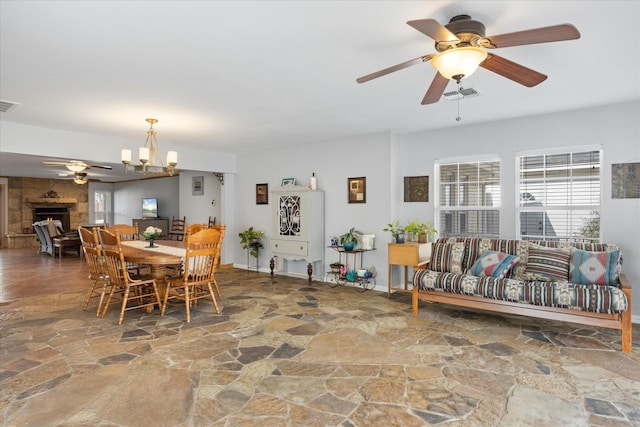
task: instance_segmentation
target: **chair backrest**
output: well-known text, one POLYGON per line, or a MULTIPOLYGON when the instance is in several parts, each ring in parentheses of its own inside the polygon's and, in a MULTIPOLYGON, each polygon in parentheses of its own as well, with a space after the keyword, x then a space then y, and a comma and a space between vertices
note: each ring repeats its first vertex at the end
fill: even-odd
POLYGON ((219 249, 215 247, 207 247, 191 248, 187 247, 184 265, 183 282, 201 282, 214 280, 214 275, 216 268, 216 261, 219 255, 219 249))
POLYGON ((99 238, 97 234, 93 229, 89 229, 79 225, 78 230, 78 234, 80 238, 83 247, 87 246, 94 247, 99 246, 99 238))
POLYGON ((170 229, 171 232, 183 232, 185 231, 186 221, 186 217, 183 217, 182 219, 172 216, 172 219, 170 229))
POLYGON ((128 274, 127 267, 121 248, 120 241, 120 236, 104 229, 98 229, 98 234, 101 246, 100 247, 102 259, 102 265, 104 272, 109 278, 110 283, 115 286, 120 286, 132 281, 128 274))
POLYGON ((207 229, 207 228, 206 224, 193 224, 191 225, 187 225, 185 226, 184 237, 186 238, 190 235, 200 232, 202 230, 207 229))
POLYGON ((89 268, 89 279, 96 280, 101 277, 105 276, 101 250, 99 242, 99 238, 95 230, 89 230, 81 226, 77 228, 82 245, 82 249, 84 253, 86 262, 89 268))
POLYGON ((195 233, 187 235, 185 241, 186 239, 186 245, 187 251, 190 249, 198 249, 207 247, 218 248, 220 241, 221 234, 218 230, 205 228, 195 233))
MULTIPOLYGON (((222 251, 222 247, 226 230, 227 225, 214 225, 209 228, 216 230, 220 232, 220 237, 217 246, 220 252, 222 251)), ((220 260, 220 256, 219 254, 217 264, 219 265, 220 260)))
POLYGON ((107 228, 107 230, 119 236, 121 240, 139 240, 139 233, 137 223, 136 225, 120 224, 115 224, 112 226, 107 228))
POLYGON ((107 229, 98 229, 97 232, 99 239, 100 244, 103 249, 107 248, 119 250, 120 242, 119 235, 112 232, 107 229))

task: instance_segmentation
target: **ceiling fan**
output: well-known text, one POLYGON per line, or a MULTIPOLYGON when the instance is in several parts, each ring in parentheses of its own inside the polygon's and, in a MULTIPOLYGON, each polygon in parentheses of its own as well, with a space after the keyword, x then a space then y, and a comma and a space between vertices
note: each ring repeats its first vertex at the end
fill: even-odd
POLYGON ((69 170, 73 172, 81 172, 89 168, 96 168, 107 169, 111 170, 112 168, 111 166, 107 165, 91 164, 83 161, 75 160, 67 160, 63 161, 43 161, 42 163, 46 165, 65 166, 69 170))
POLYGON ((357 83, 363 83, 422 62, 430 62, 438 70, 421 103, 423 105, 435 103, 441 98, 450 79, 456 80, 459 84, 461 79, 473 73, 479 66, 525 86, 532 87, 546 80, 547 76, 536 71, 486 51, 486 49, 492 49, 575 39, 581 38, 579 32, 572 24, 563 24, 485 37, 485 25, 467 15, 457 15, 450 19, 449 23, 443 26, 433 19, 410 20, 406 23, 434 40, 437 54, 428 54, 367 75, 357 79, 357 83))

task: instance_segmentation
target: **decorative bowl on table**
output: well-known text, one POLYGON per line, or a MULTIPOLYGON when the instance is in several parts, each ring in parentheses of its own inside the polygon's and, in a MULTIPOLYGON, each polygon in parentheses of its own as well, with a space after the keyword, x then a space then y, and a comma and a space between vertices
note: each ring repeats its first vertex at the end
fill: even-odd
POLYGON ((142 233, 142 234, 149 242, 150 243, 148 247, 152 248, 156 247, 154 244, 155 239, 159 238, 161 236, 162 230, 156 227, 150 226, 149 225, 142 233))

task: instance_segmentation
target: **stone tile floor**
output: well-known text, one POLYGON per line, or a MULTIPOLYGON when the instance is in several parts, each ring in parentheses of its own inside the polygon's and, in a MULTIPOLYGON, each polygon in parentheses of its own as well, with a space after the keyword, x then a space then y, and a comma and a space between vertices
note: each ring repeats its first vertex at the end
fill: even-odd
MULTIPOLYGON (((617 331, 554 322, 460 310, 448 306, 422 304, 419 316, 410 314, 410 295, 362 291, 347 287, 331 288, 322 283, 227 268, 217 274, 223 295, 220 316, 214 313, 211 303, 199 303, 187 325, 182 308, 174 307, 165 314, 127 311, 123 325, 117 326, 118 309, 112 307, 105 318, 95 317, 95 301, 82 312, 86 272, 78 259, 67 257, 60 261, 45 260, 51 270, 64 264, 67 274, 55 287, 50 276, 32 275, 20 297, 12 300, 6 292, 0 306, 0 423, 5 426, 407 426, 437 425, 458 426, 640 426, 640 353, 636 344, 632 354, 621 353, 617 331), (36 291, 41 282, 47 288, 41 295, 36 291)), ((5 251, 0 250, 0 278, 5 288, 25 275, 24 269, 16 271, 5 251)))

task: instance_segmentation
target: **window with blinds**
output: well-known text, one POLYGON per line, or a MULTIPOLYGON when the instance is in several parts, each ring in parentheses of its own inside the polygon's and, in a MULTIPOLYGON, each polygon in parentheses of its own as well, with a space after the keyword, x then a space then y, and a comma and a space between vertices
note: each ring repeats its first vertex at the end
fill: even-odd
POLYGON ((456 236, 474 236, 499 237, 499 215, 501 201, 500 184, 500 161, 497 157, 486 160, 459 161, 451 160, 443 160, 436 163, 436 189, 437 193, 436 216, 438 220, 437 228, 441 237, 456 236))
POLYGON ((564 150, 546 153, 519 153, 517 160, 519 170, 518 183, 520 198, 518 208, 518 219, 519 235, 520 239, 537 240, 589 241, 599 241, 600 237, 601 171, 601 163, 602 153, 601 149, 583 149, 573 151, 564 150))

